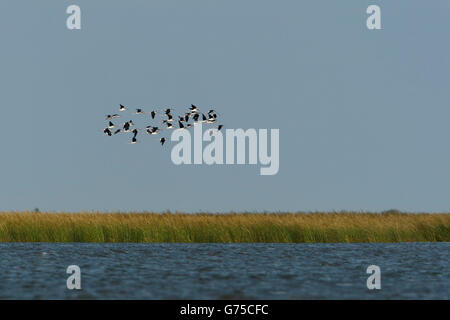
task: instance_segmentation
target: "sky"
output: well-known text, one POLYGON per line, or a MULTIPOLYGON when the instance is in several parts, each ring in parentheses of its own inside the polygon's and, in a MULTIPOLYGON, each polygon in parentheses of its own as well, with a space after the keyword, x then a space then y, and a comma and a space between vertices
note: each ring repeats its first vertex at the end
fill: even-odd
POLYGON ((218 0, 162 1, 105 1, 9 0, 0 2, 0 101, 1 105, 0 148, 0 210, 83 211, 153 211, 192 212, 348 210, 379 211, 396 208, 405 211, 449 212, 450 208, 450 62, 449 21, 450 2, 446 0, 352 1, 312 0, 304 1, 218 0), (192 103, 204 110, 214 105, 225 128, 279 129, 279 173, 262 177, 259 165, 174 165, 169 157, 173 143, 160 146, 157 139, 144 136, 139 144, 131 145, 124 136, 110 138, 102 134, 106 115, 116 112, 120 102, 132 108, 142 107, 149 111, 156 106, 185 110, 192 103), (368 30, 366 7, 375 3, 381 7, 381 30, 368 30), (81 30, 68 30, 66 8, 73 3, 81 8, 81 30))

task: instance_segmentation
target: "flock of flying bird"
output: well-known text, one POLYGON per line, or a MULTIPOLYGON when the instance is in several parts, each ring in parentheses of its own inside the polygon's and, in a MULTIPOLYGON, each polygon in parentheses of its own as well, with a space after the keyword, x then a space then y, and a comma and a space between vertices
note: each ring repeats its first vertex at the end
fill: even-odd
MULTIPOLYGON (((138 133, 143 131, 149 135, 155 135, 165 130, 173 129, 177 127, 180 129, 187 129, 192 127, 194 123, 206 123, 211 124, 217 122, 218 115, 215 110, 211 109, 206 115, 199 110, 196 106, 192 104, 188 111, 178 117, 178 126, 174 125, 174 118, 172 114, 173 109, 169 108, 162 110, 155 110, 148 112, 144 112, 142 108, 137 108, 134 114, 142 116, 150 115, 152 120, 155 120, 155 116, 159 115, 163 118, 160 127, 151 125, 149 125, 144 128, 136 128, 132 120, 130 120, 120 124, 114 124, 112 119, 120 118, 120 114, 110 114, 106 116, 106 120, 109 122, 106 128, 104 128, 103 133, 109 136, 115 135, 121 133, 133 133, 131 144, 137 143, 137 137, 138 133), (191 123, 188 122, 192 119, 191 123)), ((123 105, 121 103, 118 111, 122 112, 129 109, 123 105)), ((163 137, 159 140, 162 146, 166 142, 166 138, 163 137)), ((221 131, 223 125, 219 124, 216 128, 221 131)), ((209 132, 212 136, 212 131, 209 132)))

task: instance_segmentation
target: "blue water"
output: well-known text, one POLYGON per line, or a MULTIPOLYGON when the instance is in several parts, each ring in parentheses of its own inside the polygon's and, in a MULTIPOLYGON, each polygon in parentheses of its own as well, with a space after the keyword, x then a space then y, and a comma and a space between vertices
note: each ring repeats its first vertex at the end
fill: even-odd
POLYGON ((449 299, 449 255, 450 243, 347 244, 110 244, 0 243, 0 299, 449 299), (81 269, 81 290, 69 290, 66 286, 66 268, 70 265, 78 265, 81 269), (381 269, 381 290, 369 290, 366 285, 367 275, 366 270, 369 265, 378 265, 381 269))

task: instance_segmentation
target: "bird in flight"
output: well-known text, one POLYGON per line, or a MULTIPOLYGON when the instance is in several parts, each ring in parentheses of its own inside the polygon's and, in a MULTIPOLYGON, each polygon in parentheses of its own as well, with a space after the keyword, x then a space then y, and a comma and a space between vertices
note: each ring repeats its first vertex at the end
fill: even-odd
POLYGON ((131 125, 133 125, 133 123, 131 119, 130 121, 126 122, 125 123, 123 127, 124 131, 124 132, 128 132, 131 130, 129 130, 131 125))
POLYGON ((108 129, 110 128, 105 128, 103 132, 109 136, 113 135, 112 134, 110 130, 108 129))
POLYGON ((197 113, 193 116, 194 122, 198 122, 199 116, 199 114, 197 113))
POLYGON ((207 121, 205 122, 210 123, 214 123, 216 120, 213 115, 209 114, 208 117, 207 121))
POLYGON ((167 114, 168 118, 166 121, 166 122, 170 122, 173 121, 173 116, 171 114, 167 114))
POLYGON ((189 108, 191 112, 191 113, 196 112, 197 112, 198 109, 197 108, 195 105, 191 104, 191 107, 189 108))
POLYGON ((118 114, 114 114, 112 115, 108 115, 106 116, 106 120, 110 120, 115 118, 119 118, 120 116, 118 114))

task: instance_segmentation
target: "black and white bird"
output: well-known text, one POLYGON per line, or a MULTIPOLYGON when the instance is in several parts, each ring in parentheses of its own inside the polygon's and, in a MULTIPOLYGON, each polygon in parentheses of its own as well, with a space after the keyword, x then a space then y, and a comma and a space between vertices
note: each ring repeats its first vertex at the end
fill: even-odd
POLYGON ((157 134, 159 131, 158 127, 148 126, 147 125, 146 130, 147 134, 157 134))
POLYGON ((137 108, 136 111, 135 115, 136 114, 144 114, 144 112, 141 108, 137 108))
POLYGON ((160 140, 161 145, 165 145, 164 144, 166 140, 163 136, 160 140))
POLYGON ((167 123, 167 129, 171 129, 173 127, 172 123, 168 122, 167 123))
POLYGON ((191 104, 191 107, 188 109, 192 112, 190 113, 197 112, 198 109, 195 105, 191 104))
POLYGON ((155 111, 151 111, 150 113, 153 120, 155 118, 156 112, 155 111))
POLYGON ((179 128, 181 129, 185 129, 185 127, 181 121, 179 121, 179 128))
POLYGON ((168 114, 167 117, 168 115, 168 119, 163 120, 163 123, 166 123, 174 121, 173 120, 173 119, 172 115, 168 114))
POLYGON ((153 127, 152 130, 151 134, 156 134, 160 131, 158 127, 153 127))
POLYGON ((125 123, 123 127, 124 131, 125 132, 129 132, 130 126, 134 124, 133 123, 131 119, 130 121, 126 122, 125 123))
POLYGON ((196 113, 193 117, 194 122, 198 122, 199 116, 198 112, 197 115, 196 113))
POLYGON ((118 114, 114 114, 112 115, 108 115, 106 116, 106 120, 110 120, 115 118, 119 118, 120 116, 118 114))
POLYGON ((124 111, 128 109, 124 106, 125 105, 120 104, 119 111, 124 111))
POLYGON ((121 129, 117 129, 114 133, 114 135, 120 133, 121 131, 121 129))
POLYGON ((115 125, 110 121, 109 120, 108 128, 111 129, 115 127, 115 125))
POLYGON ((105 128, 103 132, 109 136, 113 135, 112 134, 110 130, 108 129, 110 128, 105 128))
POLYGON ((170 114, 172 109, 168 108, 167 108, 164 113, 167 115, 169 115, 170 114))
POLYGON ((131 143, 132 144, 138 143, 137 142, 137 141, 136 137, 133 137, 131 143))

